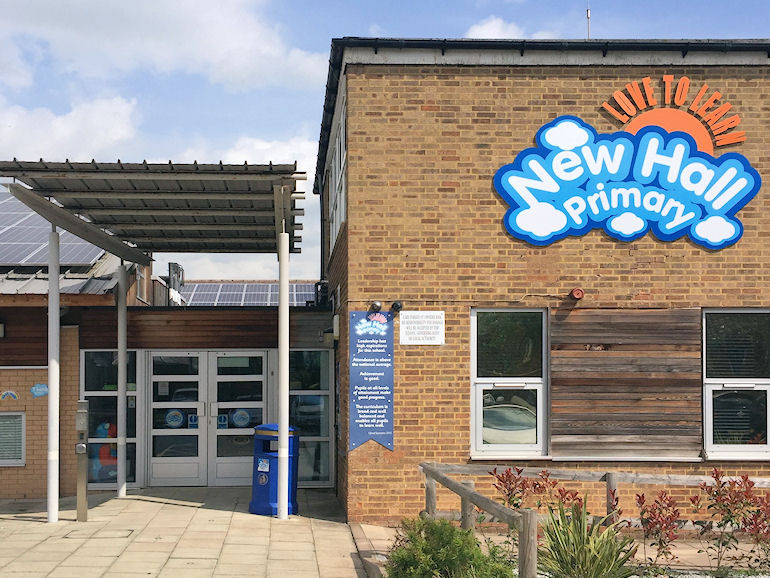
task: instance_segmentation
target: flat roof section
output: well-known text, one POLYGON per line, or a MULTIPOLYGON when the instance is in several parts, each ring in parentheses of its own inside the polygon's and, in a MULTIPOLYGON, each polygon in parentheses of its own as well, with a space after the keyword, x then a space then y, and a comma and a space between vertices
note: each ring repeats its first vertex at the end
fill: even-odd
POLYGON ((300 253, 299 218, 305 212, 295 205, 304 195, 296 191, 296 180, 305 180, 305 173, 297 171, 296 164, 240 165, 225 164, 123 163, 26 162, 15 160, 0 162, 0 176, 13 178, 18 182, 8 185, 12 194, 51 222, 129 261, 142 262, 140 252, 199 252, 278 253, 277 238, 285 223, 290 252, 300 253))

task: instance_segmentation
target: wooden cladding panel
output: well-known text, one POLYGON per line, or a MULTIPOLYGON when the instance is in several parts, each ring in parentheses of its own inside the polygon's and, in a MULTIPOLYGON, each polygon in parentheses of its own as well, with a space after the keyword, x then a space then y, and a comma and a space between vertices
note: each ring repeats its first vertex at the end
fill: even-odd
MULTIPOLYGON (((175 308, 161 309, 138 308, 128 310, 128 348, 162 349, 166 348, 181 349, 276 348, 278 337, 278 309, 233 309, 175 308)), ((80 348, 115 348, 117 339, 116 312, 114 308, 88 308, 80 311, 80 348)), ((292 309, 290 315, 290 346, 294 348, 313 348, 324 347, 319 340, 319 331, 331 327, 331 313, 327 311, 308 311, 292 309)))
POLYGON ((47 365, 47 308, 22 308, 0 308, 0 323, 5 324, 5 337, 0 339, 0 366, 42 366, 47 365))
POLYGON ((660 456, 697 457, 702 444, 701 357, 701 315, 698 309, 674 310, 575 310, 568 312, 557 311, 551 318, 551 389, 551 452, 553 456, 606 457, 660 456))

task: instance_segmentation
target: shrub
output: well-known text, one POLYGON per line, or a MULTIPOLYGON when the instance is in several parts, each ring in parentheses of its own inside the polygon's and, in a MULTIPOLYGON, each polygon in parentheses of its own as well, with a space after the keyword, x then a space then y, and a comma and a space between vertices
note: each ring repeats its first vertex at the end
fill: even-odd
POLYGON ((680 513, 675 500, 667 491, 661 490, 651 504, 647 504, 645 494, 637 494, 636 501, 640 515, 640 521, 644 534, 644 558, 649 570, 654 573, 658 570, 660 561, 669 561, 674 559, 673 549, 673 543, 678 537, 677 533, 680 513), (655 557, 647 556, 647 544, 655 549, 655 557))
POLYGON ((499 551, 493 547, 488 554, 484 553, 471 530, 463 530, 444 520, 425 519, 403 520, 385 568, 388 576, 394 578, 507 578, 512 576, 512 568, 502 560, 499 551))
POLYGON ((558 503, 558 515, 551 509, 549 513, 550 521, 543 529, 543 545, 539 553, 540 568, 554 578, 626 578, 635 574, 635 568, 625 566, 634 555, 637 550, 632 538, 619 536, 618 529, 619 523, 611 524, 601 531, 601 526, 610 516, 596 520, 593 524, 589 523, 585 504, 581 501, 572 501, 568 515, 562 502, 558 503))

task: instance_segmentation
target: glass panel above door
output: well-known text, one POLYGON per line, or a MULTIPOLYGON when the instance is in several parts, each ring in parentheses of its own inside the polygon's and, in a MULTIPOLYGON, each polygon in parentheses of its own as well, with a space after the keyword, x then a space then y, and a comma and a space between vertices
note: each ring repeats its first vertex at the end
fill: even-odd
POLYGON ((197 356, 153 356, 152 370, 154 375, 198 375, 199 371, 199 360, 197 356))
POLYGON ((263 372, 263 360, 261 356, 221 356, 217 358, 217 375, 223 376, 232 375, 261 375, 263 372))

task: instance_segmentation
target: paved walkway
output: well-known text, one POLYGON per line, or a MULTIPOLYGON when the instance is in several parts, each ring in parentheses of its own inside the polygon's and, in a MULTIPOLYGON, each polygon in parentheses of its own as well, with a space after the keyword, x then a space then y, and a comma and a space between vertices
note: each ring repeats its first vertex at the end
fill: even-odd
POLYGON ((0 500, 0 576, 70 577, 85 578, 100 576, 170 576, 177 577, 243 576, 293 578, 365 578, 366 574, 349 527, 333 492, 329 490, 300 490, 298 497, 300 515, 283 520, 248 513, 251 488, 155 488, 128 493, 128 498, 118 499, 109 494, 91 494, 88 522, 76 523, 75 498, 62 499, 60 507, 60 522, 53 524, 46 523, 45 500, 0 500))

